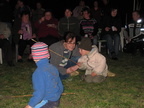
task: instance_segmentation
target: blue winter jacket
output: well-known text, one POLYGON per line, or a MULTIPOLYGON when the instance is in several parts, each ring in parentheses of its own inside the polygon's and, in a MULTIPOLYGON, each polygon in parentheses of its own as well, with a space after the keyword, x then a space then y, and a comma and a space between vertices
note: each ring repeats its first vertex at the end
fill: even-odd
POLYGON ((59 73, 56 67, 55 67, 51 64, 50 64, 48 59, 46 59, 48 58, 42 59, 36 63, 37 67, 37 68, 33 74, 32 76, 33 90, 34 88, 33 96, 30 100, 29 104, 27 105, 30 105, 32 107, 36 106, 37 104, 43 100, 58 101, 56 100, 60 99, 60 97, 63 91, 63 85, 60 79, 59 74, 59 73))

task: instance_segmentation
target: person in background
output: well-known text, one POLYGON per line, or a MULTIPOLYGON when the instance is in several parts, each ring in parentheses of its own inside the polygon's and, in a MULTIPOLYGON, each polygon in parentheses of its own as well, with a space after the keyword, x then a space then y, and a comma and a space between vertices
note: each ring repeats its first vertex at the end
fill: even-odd
POLYGON ((60 102, 60 98, 64 88, 59 76, 59 73, 56 67, 49 63, 49 59, 50 57, 48 49, 48 45, 42 42, 36 42, 31 48, 32 52, 32 56, 37 66, 37 67, 32 76, 32 80, 33 88, 34 90, 33 95, 30 100, 28 104, 25 108, 55 108, 59 106, 60 102))
POLYGON ((17 0, 17 4, 16 4, 13 14, 14 14, 13 17, 14 15, 14 20, 16 20, 20 18, 22 13, 25 12, 25 11, 29 13, 30 17, 32 16, 31 10, 29 6, 25 4, 25 0, 17 0))
POLYGON ((110 3, 110 0, 102 0, 102 6, 101 7, 102 11, 102 15, 103 17, 109 15, 110 12, 112 7, 110 3))
POLYGON ((132 19, 128 24, 126 27, 127 27, 124 31, 124 35, 127 42, 127 43, 124 48, 124 52, 127 52, 133 54, 131 55, 136 55, 138 48, 142 56, 144 56, 144 44, 143 40, 141 40, 137 38, 138 39, 137 42, 133 42, 133 38, 137 36, 140 36, 138 37, 143 36, 144 38, 143 33, 144 35, 144 18, 141 17, 141 15, 140 11, 136 10, 132 12, 132 19))
POLYGON ((45 11, 45 10, 46 9, 42 8, 42 4, 40 2, 36 2, 36 9, 32 11, 32 22, 34 23, 40 19, 42 16, 43 18, 43 15, 45 11))
POLYGON ((91 9, 91 13, 92 17, 96 20, 100 28, 101 23, 100 25, 102 18, 102 10, 99 6, 99 2, 96 0, 93 2, 93 7, 91 9))
POLYGON ((49 47, 51 57, 50 59, 50 63, 57 67, 60 73, 60 78, 63 79, 68 79, 66 78, 70 77, 71 74, 68 72, 72 69, 70 67, 74 65, 76 65, 74 64, 78 62, 77 61, 80 56, 80 54, 77 47, 76 35, 72 32, 69 31, 65 33, 62 40, 58 42, 53 44, 50 46, 49 47))
POLYGON ((79 20, 83 18, 82 13, 82 11, 84 7, 88 7, 88 8, 90 7, 85 5, 85 1, 84 0, 80 0, 79 5, 74 8, 73 11, 73 16, 78 18, 79 20))
POLYGON ((105 38, 107 42, 107 46, 109 53, 109 57, 110 55, 111 59, 116 60, 118 60, 119 49, 120 41, 120 34, 119 34, 121 30, 121 19, 119 15, 118 14, 118 9, 116 8, 112 8, 111 11, 111 13, 107 16, 104 17, 103 23, 102 26, 103 24, 102 30, 102 34, 104 38, 104 40, 105 38))
POLYGON ((85 9, 84 7, 82 11, 83 19, 80 20, 80 33, 81 37, 89 37, 94 45, 97 45, 97 37, 98 25, 97 21, 93 18, 91 17, 91 13, 90 9, 86 7, 85 9))
POLYGON ((7 24, 8 23, 2 22, 0 20, 0 48, 2 48, 2 51, 4 55, 4 57, 9 67, 10 66, 14 66, 13 61, 13 57, 11 45, 9 39, 8 39, 11 34, 11 31, 7 24))
MULTIPOLYGON (((33 46, 32 45, 36 42, 32 41, 32 39, 36 39, 36 36, 34 32, 32 24, 29 18, 30 18, 29 12, 25 11, 23 11, 22 15, 21 13, 21 18, 17 19, 18 20, 15 20, 12 30, 13 38, 13 42, 14 40, 15 45, 18 44, 18 62, 23 62, 22 56, 23 56, 25 50, 27 45, 33 46)), ((29 53, 28 61, 32 61, 31 53, 31 49, 30 51, 30 55, 29 53)))
POLYGON ((68 31, 74 32, 77 36, 77 41, 81 40, 80 39, 79 32, 80 27, 79 29, 79 21, 76 17, 72 16, 72 10, 70 8, 66 8, 65 11, 65 16, 60 19, 59 22, 58 27, 59 33, 61 37, 65 35, 63 34, 68 31))
POLYGON ((60 40, 60 37, 58 31, 58 19, 56 19, 53 15, 51 10, 47 10, 44 12, 44 16, 34 24, 35 29, 36 29, 39 41, 43 42, 50 46, 52 44, 60 40))
POLYGON ((70 73, 78 69, 85 70, 85 73, 84 80, 89 83, 99 83, 103 82, 106 78, 108 74, 108 67, 106 62, 106 58, 101 54, 98 51, 98 50, 97 46, 93 45, 93 47, 91 41, 87 36, 86 38, 82 38, 82 39, 78 47, 79 47, 79 51, 81 55, 81 56, 78 60, 78 61, 77 65, 71 67, 71 69, 70 73))
MULTIPOLYGON (((2 23, 3 22, 7 24, 11 31, 12 27, 13 13, 11 2, 13 1, 9 0, 1 0, 0 5, 0 15, 1 13, 0 18, 2 23)), ((11 44, 12 44, 12 37, 11 34, 8 38, 11 44)))
POLYGON ((132 12, 132 19, 126 26, 126 27, 125 31, 126 29, 125 34, 125 38, 129 43, 131 39, 132 38, 137 35, 139 35, 141 31, 139 30, 144 27, 144 21, 142 20, 144 20, 141 16, 140 12, 137 10, 136 10, 132 12))

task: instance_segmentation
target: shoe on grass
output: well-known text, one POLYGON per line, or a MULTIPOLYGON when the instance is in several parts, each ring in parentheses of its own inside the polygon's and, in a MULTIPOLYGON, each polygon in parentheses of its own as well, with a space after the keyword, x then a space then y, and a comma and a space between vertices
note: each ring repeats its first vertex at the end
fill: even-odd
POLYGON ((79 72, 77 71, 75 71, 71 73, 70 76, 75 76, 79 75, 79 72))
POLYGON ((22 63, 24 61, 21 59, 17 59, 19 60, 17 61, 22 63))
POLYGON ((108 70, 107 76, 110 77, 115 77, 116 75, 116 74, 111 72, 108 70))

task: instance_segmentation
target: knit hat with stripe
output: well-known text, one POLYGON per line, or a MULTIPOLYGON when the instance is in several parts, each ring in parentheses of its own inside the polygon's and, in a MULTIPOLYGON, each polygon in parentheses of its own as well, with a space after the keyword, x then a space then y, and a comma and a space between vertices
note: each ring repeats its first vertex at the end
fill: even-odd
POLYGON ((50 57, 50 55, 48 49, 48 45, 42 42, 36 42, 36 43, 32 45, 31 49, 32 51, 32 55, 34 60, 40 60, 41 59, 50 57))

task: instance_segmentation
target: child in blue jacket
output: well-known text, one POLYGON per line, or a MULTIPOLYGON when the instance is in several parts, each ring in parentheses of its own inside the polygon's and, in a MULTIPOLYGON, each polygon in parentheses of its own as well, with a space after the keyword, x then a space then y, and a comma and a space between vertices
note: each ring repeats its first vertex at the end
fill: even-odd
POLYGON ((59 73, 56 67, 49 63, 49 59, 48 59, 50 56, 48 51, 48 47, 45 43, 41 42, 36 42, 31 48, 32 52, 32 56, 37 66, 37 68, 34 72, 32 76, 33 89, 34 89, 33 95, 30 100, 28 104, 25 108, 51 108, 58 107, 59 105, 61 95, 63 91, 63 85, 60 79, 59 74, 59 73))

